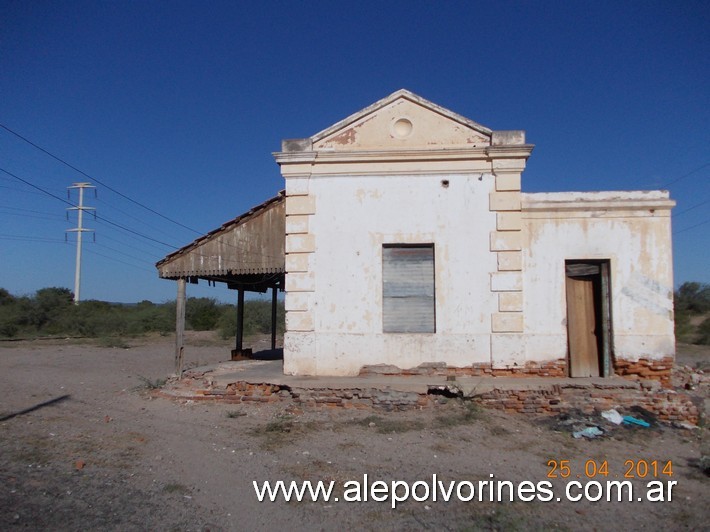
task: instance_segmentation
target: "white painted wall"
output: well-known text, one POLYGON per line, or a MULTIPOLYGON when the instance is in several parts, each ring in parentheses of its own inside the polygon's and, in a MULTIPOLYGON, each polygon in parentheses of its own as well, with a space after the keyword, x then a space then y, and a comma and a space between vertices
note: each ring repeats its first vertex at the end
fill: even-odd
POLYGON ((673 318, 673 284, 670 215, 671 203, 666 192, 605 192, 583 193, 523 194, 524 274, 524 304, 526 360, 543 361, 567 357, 566 301, 565 296, 565 259, 610 259, 613 348, 616 358, 631 360, 642 358, 657 359, 675 354, 673 318), (529 211, 526 207, 535 204, 540 209, 542 203, 548 203, 548 210, 529 211))
POLYGON ((313 307, 317 374, 356 375, 363 365, 390 364, 403 368, 414 367, 424 362, 443 362, 456 366, 490 362, 490 315, 496 310, 497 300, 489 285, 490 272, 496 272, 496 257, 489 250, 489 234, 495 227, 495 213, 488 211, 489 194, 493 186, 493 175, 463 175, 338 176, 330 177, 312 177, 309 192, 317 198, 316 213, 310 219, 310 233, 315 236, 316 246, 312 267, 316 274, 313 307), (436 334, 383 334, 382 327, 382 243, 429 243, 435 243, 436 334), (448 189, 441 186, 442 179, 449 179, 448 189))
POLYGON ((284 373, 306 375, 356 375, 366 365, 389 364, 405 369, 433 361, 459 367, 482 364, 500 368, 567 357, 567 343, 564 259, 610 259, 611 268, 612 313, 615 355, 620 359, 659 358, 674 354, 670 222, 671 202, 666 191, 523 194, 521 203, 521 175, 532 150, 522 131, 492 131, 402 89, 310 138, 284 141, 282 152, 274 154, 286 181, 286 332, 284 342, 284 373), (436 334, 383 334, 382 329, 382 244, 427 243, 435 244, 436 334))

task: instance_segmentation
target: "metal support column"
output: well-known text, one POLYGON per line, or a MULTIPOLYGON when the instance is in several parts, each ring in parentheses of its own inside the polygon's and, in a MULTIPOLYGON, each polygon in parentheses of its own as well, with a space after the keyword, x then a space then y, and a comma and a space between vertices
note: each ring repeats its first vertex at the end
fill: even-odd
POLYGON ((186 296, 186 278, 180 278, 177 282, 176 317, 176 334, 175 357, 175 371, 177 376, 181 377, 183 365, 184 345, 185 316, 186 296))
POLYGON ((241 355, 243 348, 243 339, 244 317, 244 289, 240 287, 238 290, 237 319, 236 344, 236 352, 241 355))
POLYGON ((276 350, 276 337, 277 329, 276 331, 277 323, 277 288, 275 285, 272 289, 272 304, 271 327, 271 350, 276 350))

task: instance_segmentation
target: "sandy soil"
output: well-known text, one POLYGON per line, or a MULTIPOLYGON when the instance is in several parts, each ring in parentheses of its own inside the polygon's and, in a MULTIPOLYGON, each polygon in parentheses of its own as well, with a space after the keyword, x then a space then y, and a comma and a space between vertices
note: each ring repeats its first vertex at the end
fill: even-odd
MULTIPOLYGON (((433 411, 398 413, 313 411, 291 416, 286 405, 210 405, 151 398, 149 388, 172 371, 172 339, 141 339, 128 349, 41 342, 2 343, 0 351, 0 529, 200 530, 331 529, 399 530, 422 529, 476 530, 555 529, 703 529, 710 521, 707 499, 709 478, 695 465, 708 451, 704 429, 690 431, 664 426, 648 429, 619 428, 596 440, 575 440, 564 423, 465 407, 452 400, 433 411), (584 473, 585 461, 608 462, 609 480, 624 475, 626 460, 672 461, 673 477, 659 475, 661 481, 676 480, 671 502, 470 502, 405 502, 393 510, 384 502, 257 502, 252 480, 334 480, 341 484, 349 480, 380 480, 431 481, 433 473, 446 482, 489 480, 492 473, 499 480, 540 482, 547 479, 550 460, 569 460, 573 480, 584 473)), ((192 336, 187 362, 203 364, 225 360, 230 346, 200 336, 192 336)), ((689 365, 707 366, 709 351, 692 350, 689 365)), ((563 494, 563 480, 554 480, 555 495, 563 494)), ((652 477, 632 481, 639 491, 652 477)))

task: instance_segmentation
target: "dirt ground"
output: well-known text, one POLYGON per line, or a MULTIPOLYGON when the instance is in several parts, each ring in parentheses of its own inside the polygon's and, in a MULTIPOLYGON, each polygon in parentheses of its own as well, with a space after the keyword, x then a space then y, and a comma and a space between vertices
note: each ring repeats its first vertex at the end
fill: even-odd
MULTIPOLYGON (((127 349, 57 341, 0 343, 0 529, 111 530, 202 530, 329 529, 396 530, 427 529, 463 530, 594 529, 707 529, 710 517, 707 501, 709 478, 698 465, 709 453, 706 428, 691 430, 661 426, 650 428, 619 428, 598 439, 574 439, 565 422, 468 407, 452 400, 431 411, 396 413, 339 411, 309 411, 291 416, 286 405, 231 405, 173 401, 151 396, 150 389, 173 370, 172 338, 135 339, 127 349), (568 501, 530 502, 402 502, 393 510, 388 502, 258 502, 251 481, 336 480, 335 495, 342 495, 347 480, 377 480, 430 481, 433 474, 445 482, 499 480, 545 482, 553 460, 570 466, 570 480, 622 480, 629 461, 672 462, 672 478, 658 470, 658 481, 676 481, 671 502, 572 502, 568 501), (585 477, 585 467, 608 461, 608 476, 585 477)), ((227 358, 230 346, 202 335, 191 335, 186 360, 193 365, 218 362, 227 358)), ((681 351, 680 363, 708 368, 710 351, 692 347, 681 351)), ((651 472, 631 482, 638 491, 653 477, 651 472)), ((563 495, 565 479, 551 480, 556 496, 563 495)))

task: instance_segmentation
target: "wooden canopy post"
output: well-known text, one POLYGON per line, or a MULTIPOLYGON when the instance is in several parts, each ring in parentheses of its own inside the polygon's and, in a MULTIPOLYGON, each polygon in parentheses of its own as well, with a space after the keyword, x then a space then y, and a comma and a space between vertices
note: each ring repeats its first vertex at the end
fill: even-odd
POLYGON ((244 315, 244 289, 239 286, 238 291, 237 318, 236 343, 236 353, 241 354, 243 350, 243 337, 244 315))
POLYGON ((175 371, 177 376, 181 377, 182 373, 184 349, 185 312, 186 300, 186 278, 181 278, 177 280, 176 318, 176 334, 175 357, 175 371))
POLYGON ((272 304, 271 327, 271 350, 276 350, 276 335, 277 313, 277 287, 273 285, 272 290, 272 304))

